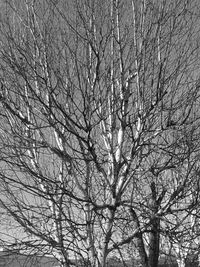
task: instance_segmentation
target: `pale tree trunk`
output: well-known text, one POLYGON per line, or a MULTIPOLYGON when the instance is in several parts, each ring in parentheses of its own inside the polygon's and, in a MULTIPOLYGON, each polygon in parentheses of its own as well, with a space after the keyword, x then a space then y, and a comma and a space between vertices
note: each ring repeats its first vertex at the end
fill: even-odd
POLYGON ((181 258, 177 258, 177 261, 178 267, 185 267, 186 266, 185 261, 186 263, 186 259, 183 257, 179 257, 181 258))
POLYGON ((178 266, 179 267, 185 267, 186 265, 186 260, 188 253, 189 247, 189 243, 184 249, 181 245, 183 244, 175 244, 174 249, 175 249, 177 260, 176 258, 178 266))
MULTIPOLYGON (((62 197, 59 196, 60 191, 52 198, 51 193, 48 183, 43 181, 44 180, 39 180, 38 183, 44 193, 47 197, 49 208, 50 209, 53 222, 52 233, 52 238, 57 244, 58 249, 56 249, 53 253, 56 259, 57 258, 61 267, 66 267, 71 266, 71 262, 70 262, 68 254, 64 247, 63 241, 62 224, 62 197)), ((38 160, 39 156, 37 150, 33 140, 33 142, 30 142, 30 147, 27 151, 31 159, 32 169, 42 177, 43 177, 40 169, 38 160)), ((37 23, 36 15, 33 6, 33 2, 30 7, 27 3, 27 9, 31 18, 30 25, 30 29, 32 34, 35 42, 35 34, 33 28, 36 27, 37 23)), ((25 83, 26 108, 28 122, 32 123, 33 118, 29 103, 30 101, 30 97, 28 91, 28 85, 25 83)), ((43 70, 46 76, 47 81, 47 85, 50 87, 51 86, 50 75, 47 65, 48 65, 47 60, 46 50, 44 49, 44 56, 45 60, 43 70)), ((60 132, 54 129, 55 142, 61 151, 63 152, 64 148, 62 140, 59 136, 60 132)), ((57 182, 64 185, 64 181, 63 179, 64 175, 63 166, 63 162, 61 162, 59 168, 59 173, 57 177, 57 182)), ((28 124, 26 127, 26 134, 28 139, 33 135, 40 134, 39 130, 33 130, 28 124)), ((48 114, 48 108, 51 108, 50 97, 51 99, 49 92, 46 92, 45 95, 47 114, 48 114)), ((36 45, 34 59, 36 60, 38 53, 38 48, 36 45)), ((38 86, 36 78, 35 81, 36 94, 38 94, 38 86)), ((49 120, 53 119, 51 115, 49 115, 49 120)), ((43 44, 44 48, 45 48, 45 44, 43 44)), ((38 30, 40 31, 39 25, 38 30)))

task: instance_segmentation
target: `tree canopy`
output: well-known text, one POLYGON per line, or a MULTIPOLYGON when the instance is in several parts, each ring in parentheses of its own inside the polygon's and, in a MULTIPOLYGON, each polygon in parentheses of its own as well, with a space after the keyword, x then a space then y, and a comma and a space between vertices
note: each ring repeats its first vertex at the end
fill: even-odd
POLYGON ((0 181, 1 189, 0 202, 2 217, 2 230, 5 226, 10 237, 2 235, 2 244, 7 248, 31 253, 50 254, 57 258, 62 266, 71 266, 75 259, 84 261, 87 266, 105 267, 109 257, 116 256, 123 262, 131 258, 139 258, 143 267, 157 267, 160 253, 166 251, 166 246, 160 246, 164 242, 175 245, 181 242, 191 248, 192 240, 197 240, 197 245, 192 248, 195 252, 199 246, 197 225, 199 216, 199 125, 200 121, 199 38, 199 1, 145 0, 87 0, 75 1, 35 0, 7 1, 1 2, 0 34, 0 181))

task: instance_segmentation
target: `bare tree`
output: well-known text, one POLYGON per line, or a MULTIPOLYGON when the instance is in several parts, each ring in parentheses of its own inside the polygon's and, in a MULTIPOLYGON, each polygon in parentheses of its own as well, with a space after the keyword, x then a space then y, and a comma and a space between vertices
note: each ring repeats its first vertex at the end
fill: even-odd
POLYGON ((44 1, 24 0, 17 4, 13 1, 3 1, 1 20, 0 73, 1 81, 0 100, 1 188, 0 205, 5 214, 15 220, 11 223, 21 232, 20 237, 14 230, 7 246, 21 250, 51 254, 59 260, 61 266, 69 266, 81 259, 85 265, 104 267, 109 256, 116 254, 125 262, 124 248, 134 240, 144 267, 157 267, 161 236, 170 234, 167 230, 167 221, 172 214, 178 215, 177 204, 184 199, 188 199, 188 193, 196 195, 182 208, 188 213, 199 200, 197 190, 198 186, 199 122, 199 18, 197 1, 153 1, 122 0, 44 1))

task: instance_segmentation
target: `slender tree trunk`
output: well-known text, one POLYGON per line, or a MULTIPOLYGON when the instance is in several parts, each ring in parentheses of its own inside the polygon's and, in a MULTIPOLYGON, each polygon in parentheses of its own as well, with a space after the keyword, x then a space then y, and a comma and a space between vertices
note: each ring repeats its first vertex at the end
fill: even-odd
POLYGON ((136 245, 137 245, 140 257, 140 261, 142 266, 144 267, 148 267, 148 259, 145 249, 143 240, 142 235, 140 232, 136 238, 136 245))
POLYGON ((155 184, 153 181, 151 184, 151 201, 150 206, 152 213, 152 222, 151 231, 149 239, 149 267, 158 267, 159 250, 160 240, 160 219, 155 217, 158 210, 159 206, 160 199, 157 200, 157 196, 155 184))
POLYGON ((144 267, 148 267, 148 258, 145 250, 142 234, 140 230, 140 226, 138 218, 136 212, 132 209, 130 209, 130 212, 135 225, 134 229, 139 229, 138 233, 135 238, 136 247, 137 247, 140 258, 141 266, 144 267))

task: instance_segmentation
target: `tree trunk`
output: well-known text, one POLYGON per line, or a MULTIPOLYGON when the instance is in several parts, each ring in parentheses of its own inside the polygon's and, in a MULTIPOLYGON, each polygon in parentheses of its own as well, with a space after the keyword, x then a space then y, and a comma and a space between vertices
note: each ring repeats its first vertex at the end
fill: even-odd
POLYGON ((138 232, 138 233, 135 238, 136 247, 137 247, 140 258, 140 262, 142 267, 148 267, 148 258, 146 253, 144 244, 142 234, 140 230, 140 226, 138 218, 136 212, 132 209, 130 209, 130 212, 135 225, 134 229, 139 229, 138 232))
POLYGON ((185 267, 186 266, 185 262, 185 258, 181 257, 182 258, 178 258, 177 261, 178 267, 185 267))
POLYGON ((150 206, 152 214, 152 222, 151 231, 149 239, 149 267, 158 267, 159 250, 160 236, 160 219, 155 217, 159 207, 160 202, 162 198, 162 197, 157 200, 157 196, 155 184, 153 181, 151 184, 151 193, 152 193, 151 197, 151 201, 150 206))
POLYGON ((159 219, 155 219, 152 224, 152 231, 150 235, 149 244, 149 267, 158 267, 159 249, 160 234, 159 232, 160 224, 159 219))
POLYGON ((141 266, 144 267, 148 267, 148 259, 145 249, 143 240, 142 235, 140 232, 136 238, 136 244, 138 248, 140 258, 141 266))

